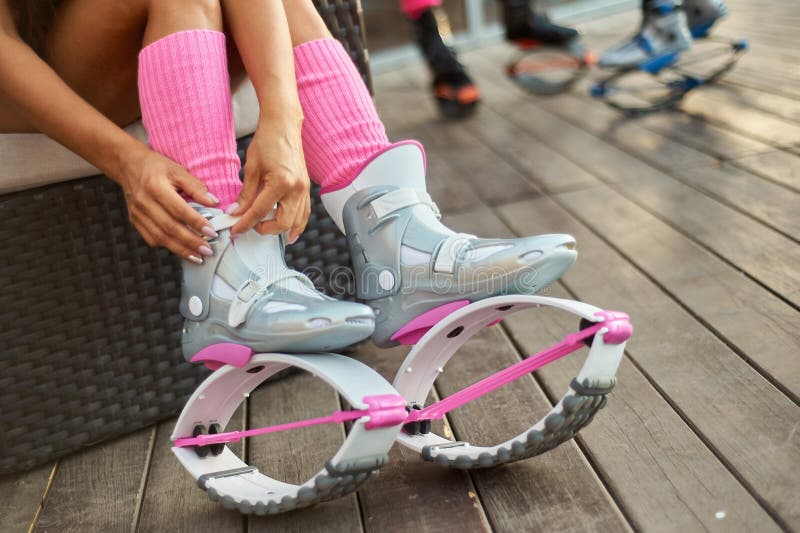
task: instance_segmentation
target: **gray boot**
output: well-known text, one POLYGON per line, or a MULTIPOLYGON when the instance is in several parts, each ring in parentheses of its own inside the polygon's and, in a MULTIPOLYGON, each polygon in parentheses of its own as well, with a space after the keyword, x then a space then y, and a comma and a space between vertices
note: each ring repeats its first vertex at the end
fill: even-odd
POLYGON ((186 319, 182 337, 183 352, 187 360, 218 360, 232 349, 230 344, 245 346, 252 352, 321 352, 337 350, 367 338, 374 329, 374 316, 370 307, 357 303, 337 301, 318 292, 306 276, 287 267, 283 258, 284 247, 283 236, 259 234, 252 229, 231 242, 230 228, 236 220, 217 209, 193 206, 208 219, 220 236, 208 242, 214 253, 200 265, 183 260, 183 278, 180 311, 186 319))
POLYGON ((322 200, 331 215, 344 230, 349 242, 355 272, 357 295, 375 310, 376 326, 372 339, 380 346, 415 343, 431 326, 456 309, 473 301, 504 294, 532 294, 543 289, 561 276, 577 258, 572 236, 559 234, 507 239, 485 239, 454 232, 439 222, 439 211, 425 190, 424 155, 418 143, 401 143, 387 149, 370 162, 353 182, 346 187, 323 195, 322 200))
POLYGON ((612 47, 602 54, 597 65, 603 68, 613 68, 626 69, 644 67, 651 63, 655 65, 672 60, 673 56, 690 48, 692 44, 692 37, 687 24, 687 17, 683 10, 667 0, 653 2, 644 11, 641 29, 636 35, 612 47))

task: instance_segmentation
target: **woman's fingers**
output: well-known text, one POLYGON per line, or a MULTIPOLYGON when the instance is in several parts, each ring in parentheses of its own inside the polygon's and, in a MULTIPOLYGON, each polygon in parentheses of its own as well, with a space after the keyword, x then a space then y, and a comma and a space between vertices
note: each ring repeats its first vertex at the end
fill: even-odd
POLYGON ((137 216, 133 218, 134 224, 139 232, 150 246, 161 246, 166 248, 171 252, 178 256, 191 261, 197 264, 202 264, 202 260, 203 254, 198 250, 193 249, 189 246, 185 245, 181 241, 169 238, 167 233, 153 220, 147 216, 137 216))
POLYGON ((245 177, 242 190, 239 195, 235 203, 239 206, 229 213, 238 216, 243 214, 249 209, 259 193, 261 186, 261 177, 253 168, 246 163, 245 166, 245 177))
POLYGON ((207 187, 198 179, 193 176, 187 171, 181 168, 172 179, 175 186, 176 186, 195 201, 208 207, 213 207, 219 204, 219 199, 208 191, 207 187))
POLYGON ((152 203, 144 213, 147 218, 157 229, 150 231, 157 235, 159 245, 167 248, 183 257, 190 255, 201 256, 212 256, 212 250, 206 241, 199 235, 190 230, 183 221, 173 218, 160 204, 152 203))
POLYGON ((175 220, 188 226, 197 233, 213 239, 217 234, 207 219, 201 215, 187 204, 185 200, 174 190, 166 190, 163 194, 162 206, 175 220))
POLYGON ((302 207, 298 210, 293 224, 290 230, 289 237, 289 243, 293 244, 305 230, 310 213, 310 197, 305 197, 302 202, 302 207))
POLYGON ((277 202, 282 196, 278 191, 263 188, 252 202, 248 209, 242 213, 240 218, 231 229, 231 234, 234 235, 240 234, 252 228, 261 222, 264 217, 274 209, 277 202))

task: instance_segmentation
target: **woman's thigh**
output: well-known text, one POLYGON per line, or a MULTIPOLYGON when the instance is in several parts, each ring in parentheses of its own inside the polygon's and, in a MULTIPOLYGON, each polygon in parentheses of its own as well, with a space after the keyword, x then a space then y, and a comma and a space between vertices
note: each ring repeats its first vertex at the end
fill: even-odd
MULTIPOLYGON (((215 3, 208 0, 68 0, 60 6, 46 39, 45 60, 62 79, 81 97, 117 124, 122 126, 137 120, 140 115, 137 84, 138 54, 145 40, 145 34, 152 35, 185 29, 221 26, 221 22, 208 13, 208 6, 215 3), (167 6, 183 5, 184 9, 161 9, 167 6)), ((0 94, 0 131, 34 131, 0 94)), ((243 67, 229 38, 230 60, 233 80, 241 81, 243 67)))
POLYGON ((332 37, 330 33, 311 0, 283 0, 284 7, 287 17, 293 46, 297 46, 306 42, 319 39, 332 37))

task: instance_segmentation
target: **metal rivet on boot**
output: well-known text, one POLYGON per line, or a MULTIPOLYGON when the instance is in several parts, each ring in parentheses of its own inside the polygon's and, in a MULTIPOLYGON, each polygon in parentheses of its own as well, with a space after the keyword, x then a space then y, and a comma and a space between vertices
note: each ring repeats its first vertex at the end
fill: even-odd
POLYGON ((188 302, 188 307, 190 312, 195 316, 200 316, 203 311, 203 304, 201 300, 198 296, 192 296, 188 302))
POLYGON ((386 291, 390 290, 394 287, 395 283, 395 278, 392 272, 388 270, 382 270, 379 274, 378 281, 381 288, 386 291))

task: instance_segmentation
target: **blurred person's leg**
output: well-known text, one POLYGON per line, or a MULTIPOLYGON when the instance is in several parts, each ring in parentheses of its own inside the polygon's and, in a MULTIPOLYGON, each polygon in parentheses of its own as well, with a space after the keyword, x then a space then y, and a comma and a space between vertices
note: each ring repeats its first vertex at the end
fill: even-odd
POLYGON ((563 44, 577 37, 579 33, 573 29, 552 23, 546 16, 536 13, 532 8, 532 3, 528 0, 498 0, 502 7, 506 40, 523 45, 536 43, 547 44, 563 44))
POLYGON ((413 25, 413 36, 418 47, 429 67, 432 77, 432 91, 444 115, 456 117, 470 113, 476 106, 480 98, 479 93, 468 73, 459 60, 455 51, 446 45, 442 37, 434 9, 441 5, 441 0, 400 0, 401 8, 413 25))

